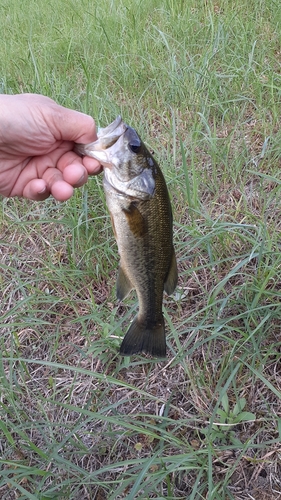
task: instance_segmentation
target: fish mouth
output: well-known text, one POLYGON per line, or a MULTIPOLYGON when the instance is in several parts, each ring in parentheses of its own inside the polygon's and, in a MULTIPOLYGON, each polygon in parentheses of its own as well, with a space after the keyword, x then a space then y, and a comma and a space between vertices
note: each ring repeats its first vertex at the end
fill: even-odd
POLYGON ((99 128, 97 135, 98 139, 92 143, 86 144, 80 144, 76 143, 74 148, 74 152, 81 156, 85 156, 85 155, 93 157, 99 160, 100 156, 95 154, 95 152, 101 152, 106 150, 115 144, 122 135, 127 131, 128 125, 124 123, 120 115, 110 124, 104 128, 99 128))
POLYGON ((119 115, 113 122, 106 127, 104 128, 99 128, 97 133, 98 139, 103 145, 103 149, 107 149, 117 142, 118 139, 124 134, 128 127, 123 121, 121 116, 119 115))

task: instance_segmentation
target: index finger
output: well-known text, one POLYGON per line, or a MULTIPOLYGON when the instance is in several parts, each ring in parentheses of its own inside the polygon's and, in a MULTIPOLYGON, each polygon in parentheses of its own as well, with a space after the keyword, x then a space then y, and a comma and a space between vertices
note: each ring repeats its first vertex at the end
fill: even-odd
POLYGON ((100 173, 102 170, 102 168, 99 161, 93 158, 87 157, 81 157, 77 155, 74 151, 66 151, 58 160, 57 165, 58 169, 62 172, 64 172, 65 168, 71 165, 82 165, 86 170, 89 175, 94 175, 100 173))

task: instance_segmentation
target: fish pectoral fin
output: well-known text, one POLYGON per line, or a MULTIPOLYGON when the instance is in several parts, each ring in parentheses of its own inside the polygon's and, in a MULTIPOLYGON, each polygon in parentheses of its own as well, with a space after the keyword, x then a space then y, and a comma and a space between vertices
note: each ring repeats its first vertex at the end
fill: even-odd
POLYGON ((116 291, 117 299, 121 301, 122 300, 126 297, 133 288, 133 286, 130 280, 121 266, 119 266, 118 274, 117 279, 116 291))
POLYGON ((131 203, 128 207, 124 208, 123 209, 127 222, 132 233, 135 237, 142 237, 146 234, 147 230, 147 228, 145 220, 143 216, 139 210, 135 202, 131 202, 131 203))
POLYGON ((176 258, 174 248, 171 260, 169 269, 164 285, 164 289, 167 294, 170 295, 173 293, 177 285, 178 278, 178 274, 176 258))
POLYGON ((158 322, 142 322, 137 316, 133 321, 122 342, 120 349, 120 354, 125 356, 142 353, 146 353, 158 358, 166 358, 166 344, 164 320, 162 316, 158 322))

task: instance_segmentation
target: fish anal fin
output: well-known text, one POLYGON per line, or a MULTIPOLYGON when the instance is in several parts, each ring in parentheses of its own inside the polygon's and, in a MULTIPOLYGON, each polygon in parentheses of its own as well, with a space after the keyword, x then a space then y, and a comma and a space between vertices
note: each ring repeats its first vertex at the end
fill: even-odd
POLYGON ((133 321, 122 342, 120 349, 120 355, 129 356, 134 354, 145 353, 149 354, 154 357, 161 358, 166 358, 166 345, 164 321, 163 316, 159 321, 151 323, 139 320, 138 315, 133 321))
POLYGON ((173 251, 169 269, 164 285, 164 289, 167 294, 170 295, 173 293, 177 285, 178 278, 178 274, 176 258, 174 249, 173 247, 173 251))
POLYGON ((117 299, 120 301, 124 299, 129 293, 133 288, 133 286, 130 280, 123 269, 120 264, 117 278, 116 291, 117 299))

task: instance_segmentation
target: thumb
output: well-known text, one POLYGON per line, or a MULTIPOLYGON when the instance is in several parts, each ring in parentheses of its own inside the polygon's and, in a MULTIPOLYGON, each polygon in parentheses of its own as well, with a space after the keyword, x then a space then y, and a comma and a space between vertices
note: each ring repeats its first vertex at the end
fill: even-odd
POLYGON ((97 138, 96 127, 94 119, 89 115, 57 105, 52 110, 52 132, 56 140, 71 141, 77 142, 85 144, 95 141, 97 138))

